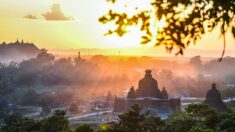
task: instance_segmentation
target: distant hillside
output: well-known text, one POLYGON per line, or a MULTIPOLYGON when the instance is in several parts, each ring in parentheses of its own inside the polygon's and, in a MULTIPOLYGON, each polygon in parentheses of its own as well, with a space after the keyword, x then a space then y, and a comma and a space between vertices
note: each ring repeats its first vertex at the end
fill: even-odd
POLYGON ((27 43, 23 42, 23 39, 20 43, 17 39, 17 41, 13 43, 8 43, 8 44, 4 42, 1 44, 0 45, 0 61, 6 63, 13 61, 18 62, 23 60, 26 59, 32 58, 37 56, 37 55, 40 51, 40 49, 32 43, 27 43))

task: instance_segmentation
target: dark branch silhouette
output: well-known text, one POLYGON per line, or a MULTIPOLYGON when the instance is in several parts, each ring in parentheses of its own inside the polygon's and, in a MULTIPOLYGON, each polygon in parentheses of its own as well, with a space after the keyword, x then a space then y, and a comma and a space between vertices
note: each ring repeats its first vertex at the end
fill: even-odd
MULTIPOLYGON (((105 35, 116 34, 120 37, 124 35, 128 32, 127 28, 134 26, 144 33, 142 37, 142 44, 154 43, 156 46, 160 45, 164 45, 170 54, 174 49, 177 49, 176 55, 183 55, 183 51, 191 44, 201 39, 202 35, 206 33, 214 30, 216 26, 220 27, 222 36, 232 28, 232 33, 235 37, 235 0, 154 0, 149 3, 153 8, 152 9, 140 10, 136 7, 135 9, 137 13, 133 15, 130 15, 126 12, 116 12, 115 9, 111 9, 108 13, 99 18, 99 21, 104 24, 111 23, 115 23, 116 27, 115 29, 110 29, 105 35), (156 23, 165 20, 166 25, 160 28, 156 26, 156 23), (154 26, 154 30, 150 28, 154 26), (153 22, 152 20, 157 20, 153 22)), ((106 1, 114 4, 122 0, 108 0, 106 1)), ((225 50, 225 48, 221 57, 223 57, 225 50)), ((126 8, 129 8, 128 5, 125 5, 126 8)), ((224 47, 226 44, 224 40, 224 47)))

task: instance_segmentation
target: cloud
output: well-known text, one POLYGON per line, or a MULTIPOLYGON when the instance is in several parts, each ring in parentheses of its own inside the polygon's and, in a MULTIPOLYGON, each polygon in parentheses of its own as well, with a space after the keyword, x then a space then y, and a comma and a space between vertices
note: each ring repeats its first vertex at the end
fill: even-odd
POLYGON ((54 21, 61 21, 70 20, 74 20, 74 18, 69 16, 67 16, 63 13, 61 9, 60 4, 53 4, 51 8, 51 11, 49 11, 45 13, 41 14, 44 18, 45 20, 54 21))
POLYGON ((29 14, 25 16, 22 18, 31 19, 38 19, 38 17, 31 14, 29 14))

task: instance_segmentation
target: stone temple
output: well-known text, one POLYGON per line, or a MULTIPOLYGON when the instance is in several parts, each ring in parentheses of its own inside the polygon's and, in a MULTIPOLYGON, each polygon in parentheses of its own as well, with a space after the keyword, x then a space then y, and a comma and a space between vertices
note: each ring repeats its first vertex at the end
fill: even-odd
POLYGON ((180 98, 169 98, 166 90, 164 87, 161 91, 158 87, 158 81, 154 79, 151 74, 151 70, 146 70, 145 77, 139 81, 138 87, 135 91, 134 87, 131 87, 126 97, 115 97, 114 110, 114 112, 120 112, 120 113, 129 111, 130 110, 132 105, 136 104, 142 107, 142 110, 145 110, 150 112, 150 114, 154 115, 158 115, 163 113, 167 114, 168 113, 169 114, 175 111, 180 110, 181 102, 180 103, 180 98))
POLYGON ((205 103, 206 104, 215 109, 215 110, 219 112, 223 112, 227 110, 227 107, 223 101, 221 97, 221 94, 219 90, 217 90, 215 82, 213 85, 212 83, 212 88, 208 91, 206 96, 205 103))

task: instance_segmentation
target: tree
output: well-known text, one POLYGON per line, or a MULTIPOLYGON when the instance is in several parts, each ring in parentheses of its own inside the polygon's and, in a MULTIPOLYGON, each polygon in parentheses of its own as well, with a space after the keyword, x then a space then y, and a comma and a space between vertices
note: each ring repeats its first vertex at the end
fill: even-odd
POLYGON ((75 132, 94 132, 94 130, 95 129, 91 128, 91 126, 87 124, 85 124, 78 126, 75 130, 75 132))
POLYGON ((141 121, 142 123, 145 119, 147 114, 141 114, 141 108, 137 105, 133 105, 132 108, 132 110, 127 113, 124 114, 119 116, 120 120, 120 125, 126 129, 127 131, 131 131, 136 132, 141 130, 142 128, 141 121))
POLYGON ((225 112, 227 113, 222 113, 219 117, 220 121, 216 124, 216 127, 218 131, 227 132, 233 132, 235 129, 235 112, 225 112))
POLYGON ((22 98, 21 103, 24 105, 33 105, 31 106, 35 105, 38 105, 41 98, 41 97, 35 90, 31 89, 29 89, 29 90, 25 92, 22 98))
POLYGON ((206 128, 199 126, 193 126, 190 130, 189 132, 214 132, 213 129, 206 128))
POLYGON ((144 122, 144 125, 145 131, 154 132, 165 132, 166 130, 166 126, 165 121, 161 120, 161 118, 159 117, 147 117, 144 122))
POLYGON ((55 56, 53 54, 49 53, 48 53, 46 49, 42 49, 40 53, 37 55, 36 60, 42 64, 46 64, 50 63, 55 60, 55 56))
POLYGON ((65 111, 61 111, 57 110, 57 112, 56 110, 53 116, 52 114, 52 116, 48 118, 43 120, 42 123, 42 131, 45 132, 68 132, 69 130, 69 122, 67 118, 66 116, 65 118, 66 113, 65 111))
MULTIPOLYGON (((6 101, 1 98, 0 105, 0 118, 2 118, 2 119, 6 117, 9 112, 9 109, 6 101)), ((2 94, 2 93, 1 92, 1 94, 2 94)))
POLYGON ((49 95, 45 95, 41 98, 40 103, 40 105, 42 109, 41 115, 46 115, 50 114, 51 110, 52 103, 53 101, 52 102, 53 98, 52 100, 52 95, 47 94, 49 95))
POLYGON ((42 108, 42 112, 40 114, 43 116, 49 115, 51 111, 50 107, 47 105, 43 105, 41 106, 42 108))
POLYGON ((189 61, 189 64, 196 68, 201 69, 203 65, 201 58, 201 56, 196 56, 192 57, 189 61))
POLYGON ((172 114, 168 120, 167 121, 167 127, 169 131, 176 132, 189 132, 191 128, 197 124, 197 121, 193 119, 193 118, 190 114, 184 113, 179 112, 181 113, 176 113, 172 114))
POLYGON ((211 108, 207 105, 203 104, 190 104, 192 105, 188 105, 185 109, 185 112, 181 112, 172 114, 168 120, 167 119, 167 124, 168 128, 170 131, 179 132, 194 132, 198 131, 205 132, 209 132, 215 129, 216 128, 216 124, 220 122, 220 120, 217 112, 211 108))
MULTIPOLYGON (((119 12, 112 9, 106 14, 99 18, 99 21, 104 24, 111 23, 115 23, 116 27, 115 29, 110 29, 105 35, 116 34, 119 36, 125 35, 128 31, 128 27, 134 27, 145 33, 142 37, 142 44, 146 44, 152 42, 156 45, 164 45, 167 51, 171 52, 175 48, 179 49, 178 50, 175 55, 183 54, 183 50, 187 47, 192 43, 194 43, 201 38, 202 35, 206 33, 214 30, 216 26, 219 26, 221 30, 220 32, 224 37, 224 45, 225 43, 225 34, 230 28, 234 37, 235 37, 235 0, 174 0, 154 0, 148 3, 151 8, 145 9, 140 9, 137 7, 134 8, 136 13, 132 14, 125 12, 119 12), (160 22, 164 23, 162 27, 155 26, 160 22)), ((120 2, 127 2, 124 0, 106 0, 114 4, 120 2)), ((125 4, 125 9, 130 8, 129 5, 125 4)), ((147 1, 143 1, 143 3, 147 1)))
POLYGON ((192 115, 195 119, 196 117, 199 122, 203 122, 204 125, 208 128, 214 128, 219 121, 218 113, 213 109, 208 106, 209 105, 201 104, 191 104, 193 105, 188 105, 185 110, 186 112, 187 113, 191 115, 192 115))
MULTIPOLYGON (((230 112, 218 113, 206 105, 202 104, 193 104, 186 107, 185 111, 172 114, 166 121, 161 119, 160 117, 151 117, 146 113, 142 114, 141 109, 138 105, 132 106, 132 110, 119 116, 119 121, 101 125, 99 130, 96 131, 103 132, 216 132, 234 132, 235 127, 235 113, 231 111, 230 112), (216 120, 210 120, 214 118, 216 120)), ((65 116, 66 113, 63 111, 56 111, 53 115, 49 117, 39 121, 27 118, 18 113, 14 113, 10 115, 5 118, 0 130, 2 132, 70 132, 68 119, 65 116)), ((93 132, 95 131, 90 125, 85 124, 78 126, 75 130, 75 132, 93 132)))
POLYGON ((65 112, 63 111, 55 111, 54 115, 51 116, 51 117, 40 120, 39 121, 31 119, 28 118, 23 116, 23 115, 18 113, 14 113, 10 115, 6 118, 4 120, 3 125, 0 130, 2 132, 70 132, 69 126, 69 122, 67 118, 65 116, 65 112))
POLYGON ((141 112, 141 108, 137 105, 133 105, 131 110, 130 111, 119 116, 120 121, 116 123, 111 123, 111 124, 107 131, 110 132, 155 132, 155 131, 159 132, 163 132, 165 129, 165 122, 159 117, 152 117, 148 116, 148 113, 143 113, 141 112))
POLYGON ((8 117, 4 119, 4 125, 1 129, 0 131, 5 132, 35 132, 40 131, 41 126, 40 122, 36 121, 35 120, 24 117, 23 116, 23 115, 18 113, 14 113, 8 116, 8 117))

